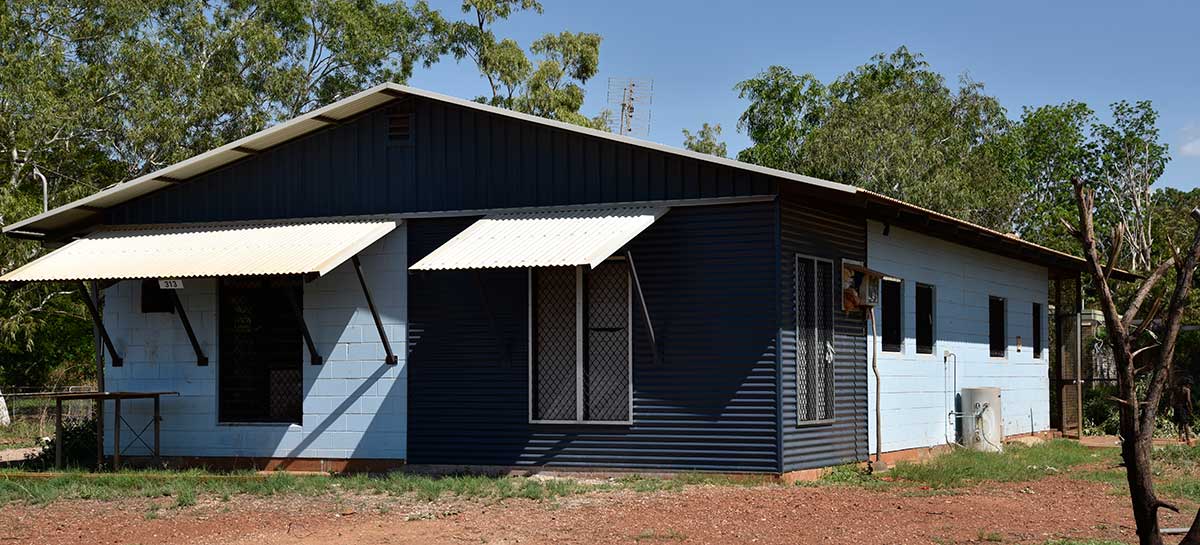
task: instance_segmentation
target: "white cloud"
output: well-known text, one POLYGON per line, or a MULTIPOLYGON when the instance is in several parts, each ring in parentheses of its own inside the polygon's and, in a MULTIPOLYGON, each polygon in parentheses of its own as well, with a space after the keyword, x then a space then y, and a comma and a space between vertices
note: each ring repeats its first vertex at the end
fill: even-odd
POLYGON ((1183 156, 1194 157, 1200 157, 1200 138, 1196 138, 1183 144, 1181 148, 1181 153, 1183 156))

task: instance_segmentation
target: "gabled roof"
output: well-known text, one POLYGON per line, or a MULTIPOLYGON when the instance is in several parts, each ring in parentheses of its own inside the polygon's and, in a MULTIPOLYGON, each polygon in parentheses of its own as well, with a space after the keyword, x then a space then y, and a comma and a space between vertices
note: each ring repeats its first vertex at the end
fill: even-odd
MULTIPOLYGON (((1083 259, 882 195, 844 184, 701 153, 530 115, 394 83, 383 83, 326 106, 219 147, 134 179, 116 184, 91 195, 4 227, 3 232, 10 237, 38 239, 47 234, 69 231, 87 223, 104 210, 168 187, 258 153, 266 149, 336 124, 400 97, 415 96, 515 119, 661 152, 766 175, 821 190, 846 204, 867 209, 868 216, 885 219, 894 214, 897 218, 907 217, 909 228, 952 240, 965 236, 984 249, 1051 267, 1082 270, 1086 264, 1083 259)), ((1129 280, 1132 275, 1119 271, 1113 276, 1129 280)))
POLYGON ((253 155, 271 147, 340 122, 402 96, 411 95, 529 122, 663 152, 755 172, 850 194, 855 193, 855 188, 847 185, 695 152, 562 122, 543 118, 393 83, 384 83, 323 107, 232 142, 134 179, 116 184, 91 195, 4 227, 3 232, 11 236, 34 238, 46 233, 69 228, 99 212, 253 155))

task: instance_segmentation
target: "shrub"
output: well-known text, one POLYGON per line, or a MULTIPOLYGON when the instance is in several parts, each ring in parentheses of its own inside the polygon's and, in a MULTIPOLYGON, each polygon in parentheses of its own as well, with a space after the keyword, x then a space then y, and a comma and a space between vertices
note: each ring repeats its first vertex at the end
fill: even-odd
MULTIPOLYGON (((92 469, 96 469, 96 422, 94 418, 64 419, 62 435, 64 464, 68 467, 92 469)), ((22 465, 25 469, 39 471, 53 469, 55 465, 56 449, 55 438, 51 437, 43 443, 43 449, 28 456, 22 465)))

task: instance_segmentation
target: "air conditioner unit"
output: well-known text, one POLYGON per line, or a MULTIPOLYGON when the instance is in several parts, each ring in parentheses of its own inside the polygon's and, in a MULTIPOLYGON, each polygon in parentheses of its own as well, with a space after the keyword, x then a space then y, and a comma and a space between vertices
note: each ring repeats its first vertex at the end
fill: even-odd
POLYGON ((842 301, 843 310, 850 311, 878 306, 880 297, 879 282, 886 274, 869 269, 859 262, 843 260, 842 269, 843 296, 842 301))

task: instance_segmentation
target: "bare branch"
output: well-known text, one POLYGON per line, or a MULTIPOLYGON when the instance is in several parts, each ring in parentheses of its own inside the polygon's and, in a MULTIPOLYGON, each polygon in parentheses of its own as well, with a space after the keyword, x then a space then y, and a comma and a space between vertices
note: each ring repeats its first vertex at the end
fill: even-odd
POLYGON ((1126 224, 1122 221, 1117 227, 1107 263, 1104 272, 1104 281, 1110 278, 1117 261, 1121 252, 1125 236, 1126 224))
POLYGON ((1165 277, 1167 271, 1176 260, 1174 259, 1169 259, 1158 266, 1143 283, 1136 293, 1127 310, 1122 319, 1123 326, 1127 329, 1131 327, 1132 323, 1145 299, 1159 281, 1165 277))

